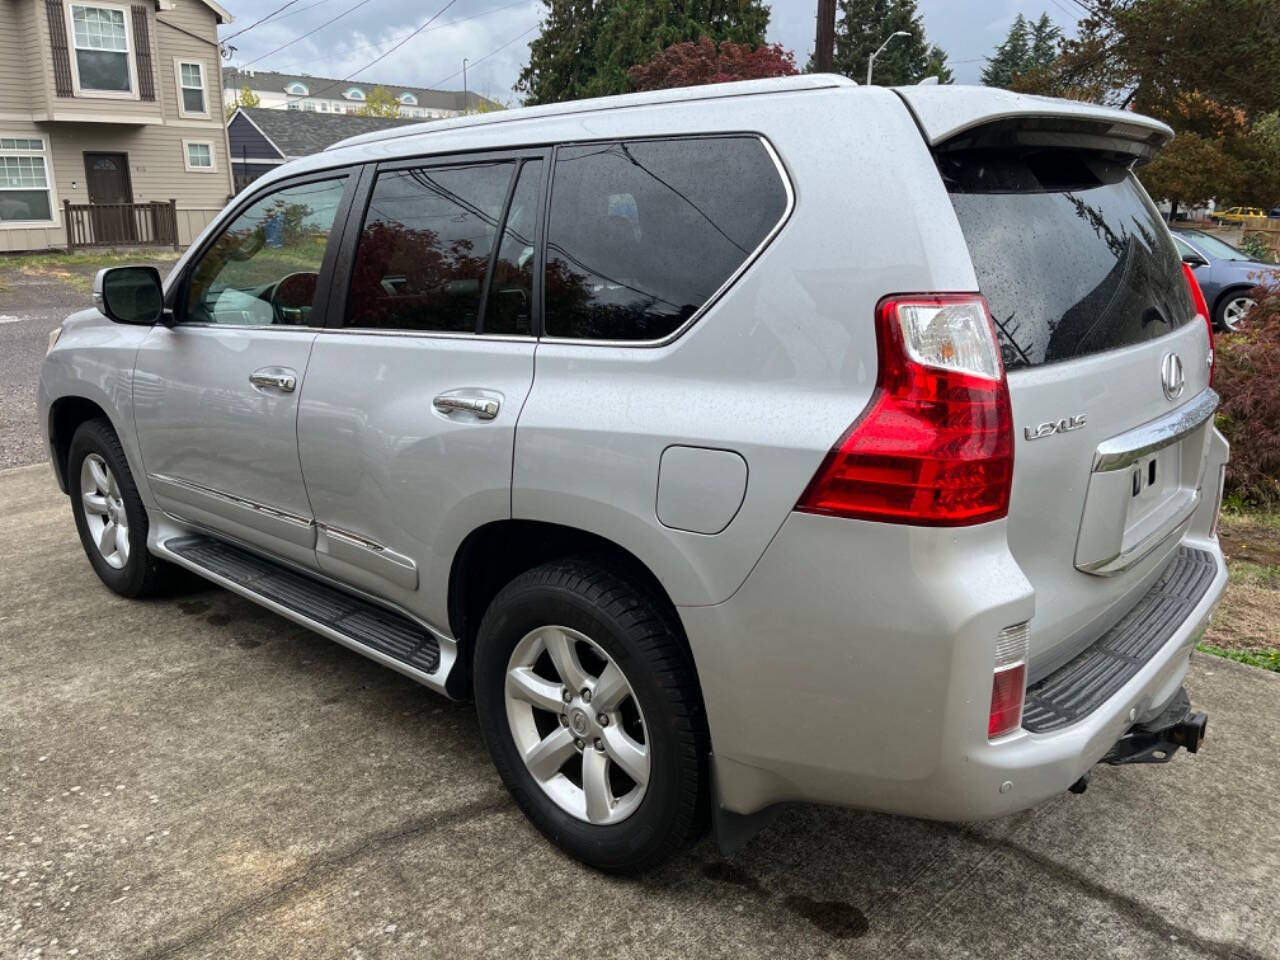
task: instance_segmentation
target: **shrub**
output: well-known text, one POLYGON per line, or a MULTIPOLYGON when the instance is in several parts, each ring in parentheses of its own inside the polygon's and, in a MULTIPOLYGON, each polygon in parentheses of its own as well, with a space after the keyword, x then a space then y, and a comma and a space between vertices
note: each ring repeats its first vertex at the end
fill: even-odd
POLYGON ((1254 260, 1265 263, 1271 263, 1275 261, 1275 253, 1267 237, 1259 233, 1251 233, 1244 236, 1238 245, 1239 249, 1246 253, 1254 260))
POLYGON ((1231 461, 1227 469, 1226 486, 1229 493, 1251 504, 1272 508, 1280 504, 1280 286, 1258 287, 1254 293, 1257 301, 1242 332, 1218 336, 1217 342, 1215 387, 1223 399, 1218 414, 1218 425, 1231 444, 1231 461))

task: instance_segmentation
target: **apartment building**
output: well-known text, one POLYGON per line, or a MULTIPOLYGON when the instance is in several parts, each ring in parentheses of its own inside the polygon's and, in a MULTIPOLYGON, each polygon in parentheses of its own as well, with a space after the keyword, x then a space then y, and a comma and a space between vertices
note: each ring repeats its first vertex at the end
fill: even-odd
POLYGON ((127 3, 87 0, 0 0, 0 239, 0 251, 36 250, 86 244, 125 246, 143 242, 189 243, 222 207, 233 190, 221 98, 217 26, 233 19, 215 0, 143 0, 127 3))
POLYGON ((345 81, 340 79, 272 71, 226 67, 223 71, 224 104, 228 106, 236 105, 241 91, 247 86, 259 99, 258 108, 337 114, 359 113, 374 87, 382 86, 392 91, 400 105, 400 118, 427 120, 456 116, 464 113, 496 108, 497 104, 473 92, 435 90, 385 82, 345 81))

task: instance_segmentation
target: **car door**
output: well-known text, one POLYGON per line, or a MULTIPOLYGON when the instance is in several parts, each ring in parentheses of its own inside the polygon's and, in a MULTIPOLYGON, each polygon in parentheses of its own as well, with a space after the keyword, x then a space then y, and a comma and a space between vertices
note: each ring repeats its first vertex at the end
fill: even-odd
POLYGON ((367 170, 350 220, 335 281, 329 327, 316 335, 298 422, 300 456, 317 525, 317 562, 325 573, 406 608, 439 627, 447 627, 447 586, 453 555, 466 534, 488 522, 508 518, 515 426, 533 379, 538 272, 535 262, 547 163, 543 149, 385 164, 367 170))
POLYGON ((149 483, 159 505, 172 515, 292 561, 314 567, 315 527, 299 464, 296 425, 298 404, 316 331, 324 322, 338 229, 345 221, 357 177, 351 169, 271 185, 245 200, 190 260, 167 296, 174 322, 154 327, 138 351, 134 382, 136 429, 149 483))

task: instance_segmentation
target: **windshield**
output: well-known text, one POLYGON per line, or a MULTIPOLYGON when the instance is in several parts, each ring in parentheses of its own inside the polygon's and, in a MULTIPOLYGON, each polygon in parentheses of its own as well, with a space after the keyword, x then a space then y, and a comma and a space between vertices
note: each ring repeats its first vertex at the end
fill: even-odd
POLYGON ((1180 259, 1163 220, 1125 165, 1079 151, 1020 152, 1005 150, 944 153, 937 158, 971 255, 980 288, 993 312, 1007 369, 1065 361, 1158 338, 1189 321, 1194 314, 1180 259))
POLYGON ((1247 261, 1252 259, 1249 255, 1212 235, 1198 231, 1181 231, 1211 257, 1220 260, 1226 260, 1247 261))

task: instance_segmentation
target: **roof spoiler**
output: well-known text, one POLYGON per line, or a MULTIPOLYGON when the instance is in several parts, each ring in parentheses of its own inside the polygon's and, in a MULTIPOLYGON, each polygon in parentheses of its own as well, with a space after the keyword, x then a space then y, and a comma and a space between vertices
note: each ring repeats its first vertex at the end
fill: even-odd
POLYGON ((1076 101, 1018 94, 993 88, 945 86, 916 86, 895 89, 915 118, 926 140, 937 151, 1018 146, 1087 149, 1124 157, 1134 164, 1145 164, 1174 137, 1171 127, 1139 114, 1076 101))

